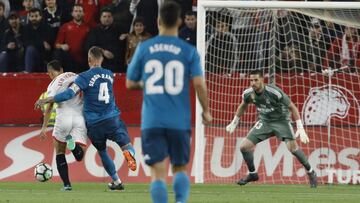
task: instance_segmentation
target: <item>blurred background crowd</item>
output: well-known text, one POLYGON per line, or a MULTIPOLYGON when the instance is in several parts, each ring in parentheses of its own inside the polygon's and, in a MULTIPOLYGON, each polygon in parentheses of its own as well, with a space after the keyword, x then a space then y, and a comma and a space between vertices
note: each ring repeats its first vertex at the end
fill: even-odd
MULTIPOLYGON (((0 0, 0 72, 22 72, 26 73, 41 72, 46 72, 46 63, 54 59, 59 60, 66 71, 81 72, 88 68, 86 54, 89 48, 95 45, 103 48, 105 59, 103 66, 115 72, 125 72, 138 43, 158 34, 157 25, 158 7, 166 0, 0 0)), ((280 27, 277 38, 276 66, 280 71, 305 70, 320 72, 323 67, 342 67, 346 65, 354 67, 360 67, 360 51, 358 30, 354 28, 341 26, 334 23, 288 12, 279 14, 278 23, 280 27)), ((207 45, 207 61, 206 68, 211 72, 222 72, 226 70, 236 71, 247 70, 252 67, 264 66, 268 65, 265 59, 270 53, 266 43, 249 45, 249 36, 266 37, 257 35, 268 28, 259 25, 258 18, 252 18, 258 20, 245 22, 216 20, 206 37, 207 45), (259 51, 260 46, 266 51, 259 51)), ((196 0, 173 0, 178 2, 182 7, 183 24, 179 31, 179 36, 190 43, 196 46, 196 0)))

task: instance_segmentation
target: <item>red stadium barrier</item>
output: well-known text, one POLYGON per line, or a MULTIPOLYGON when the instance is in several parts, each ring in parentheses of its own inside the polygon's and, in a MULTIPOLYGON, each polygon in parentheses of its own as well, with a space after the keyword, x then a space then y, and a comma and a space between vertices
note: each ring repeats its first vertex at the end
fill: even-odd
MULTIPOLYGON (((34 104, 42 92, 46 91, 47 86, 51 80, 46 74, 16 74, 12 73, 10 74, 4 74, 0 75, 0 89, 2 90, 0 96, 0 124, 37 124, 41 123, 41 111, 34 111, 34 104)), ((127 124, 132 124, 139 125, 140 123, 142 96, 142 91, 130 91, 126 89, 125 84, 126 79, 125 74, 115 74, 114 87, 116 102, 122 112, 121 117, 127 124)), ((194 104, 194 92, 191 90, 191 95, 192 103, 194 104)), ((194 109, 194 105, 191 107, 194 109)))

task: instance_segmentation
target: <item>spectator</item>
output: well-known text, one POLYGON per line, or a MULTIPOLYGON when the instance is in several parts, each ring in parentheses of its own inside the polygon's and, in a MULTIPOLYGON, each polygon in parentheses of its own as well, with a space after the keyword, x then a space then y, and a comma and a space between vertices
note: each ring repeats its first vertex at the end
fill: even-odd
POLYGON ((179 32, 179 37, 183 39, 193 45, 196 46, 196 26, 197 22, 196 20, 196 16, 195 12, 191 11, 189 11, 185 13, 184 21, 185 25, 179 32))
POLYGON ((111 8, 114 20, 114 26, 120 29, 122 33, 127 33, 129 32, 133 16, 132 15, 129 10, 130 2, 130 0, 113 0, 112 4, 110 5, 110 9, 111 8))
POLYGON ((164 0, 131 0, 130 11, 134 16, 135 17, 143 17, 145 21, 144 22, 145 26, 150 34, 153 36, 157 35, 158 33, 157 21, 158 15, 158 11, 160 7, 164 0))
POLYGON ((19 11, 19 13, 20 19, 22 24, 25 25, 29 23, 29 12, 33 7, 34 9, 34 0, 23 0, 22 6, 23 4, 23 9, 19 11))
POLYGON ((23 40, 23 28, 20 23, 19 15, 14 11, 9 14, 8 21, 10 28, 5 31, 4 36, 1 41, 0 48, 1 46, 0 61, 0 72, 16 72, 23 71, 23 61, 24 63, 23 57, 24 53, 23 40))
POLYGON ((83 11, 83 6, 76 4, 73 7, 72 13, 73 21, 66 23, 60 27, 55 44, 56 49, 54 53, 54 58, 58 60, 62 63, 65 72, 81 72, 87 69, 85 51, 83 48, 86 38, 90 29, 83 21, 84 12, 83 11))
POLYGON ((51 50, 50 41, 50 29, 48 25, 42 21, 42 14, 40 9, 36 8, 32 8, 29 12, 29 24, 26 25, 24 29, 24 35, 25 57, 25 72, 46 72, 45 65, 45 61, 49 56, 51 50))
POLYGON ((146 28, 144 24, 144 19, 141 17, 136 17, 133 23, 133 31, 127 36, 126 51, 125 58, 127 66, 130 62, 137 46, 140 42, 144 41, 150 38, 151 36, 147 31, 146 33, 146 28))
POLYGON ((0 4, 1 2, 3 4, 4 12, 3 10, 5 18, 8 18, 10 10, 10 5, 9 0, 0 0, 0 4))
POLYGON ((63 12, 58 8, 56 4, 56 0, 45 0, 45 7, 43 11, 44 21, 49 25, 51 33, 50 40, 51 43, 49 44, 53 45, 55 42, 58 31, 62 23, 63 24, 65 22, 65 18, 63 12))
POLYGON ((119 29, 114 26, 112 13, 110 9, 105 7, 101 10, 100 15, 100 24, 95 28, 91 29, 87 38, 85 47, 87 51, 93 46, 98 46, 104 50, 104 60, 102 66, 109 69, 113 72, 125 72, 124 65, 124 57, 125 43, 120 41, 119 37, 122 34, 119 29))
POLYGON ((326 56, 326 39, 322 32, 322 27, 319 20, 315 18, 311 19, 311 24, 309 28, 309 33, 306 51, 308 56, 307 55, 307 59, 309 63, 309 70, 312 72, 320 72, 321 74, 323 58, 326 56))
POLYGON ((5 7, 4 3, 0 1, 0 39, 2 38, 3 34, 7 28, 8 27, 7 24, 5 15, 4 11, 5 13, 5 7))
POLYGON ((329 67, 334 68, 349 67, 352 72, 359 71, 356 69, 360 67, 360 55, 359 36, 356 28, 350 27, 345 27, 345 32, 343 36, 338 38, 334 40, 329 50, 328 50, 326 59, 324 63, 325 68, 329 67))
POLYGON ((96 27, 97 23, 97 19, 99 12, 100 9, 99 0, 75 0, 75 4, 81 5, 83 7, 84 13, 84 23, 91 27, 91 28, 96 27))
POLYGON ((209 72, 218 73, 229 73, 236 70, 236 64, 238 60, 237 41, 236 37, 231 33, 229 31, 229 25, 221 20, 217 20, 215 24, 215 33, 210 36, 206 43, 206 65, 205 63, 206 68, 209 72))
POLYGON ((303 56, 302 52, 301 51, 300 46, 295 43, 290 43, 281 51, 280 55, 280 59, 276 60, 276 70, 277 72, 288 73, 301 73, 305 71, 303 70, 308 70, 308 66, 306 60, 304 60, 306 56, 303 56))

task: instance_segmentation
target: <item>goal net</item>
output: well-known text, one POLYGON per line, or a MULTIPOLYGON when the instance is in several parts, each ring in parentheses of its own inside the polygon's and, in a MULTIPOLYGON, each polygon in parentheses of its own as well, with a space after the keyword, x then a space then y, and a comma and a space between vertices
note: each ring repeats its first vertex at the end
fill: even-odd
MULTIPOLYGON (((198 18, 198 49, 204 62, 211 111, 214 118, 212 125, 205 127, 200 124, 201 119, 197 119, 195 160, 201 166, 197 168, 196 182, 213 183, 233 183, 249 173, 240 151, 240 144, 257 119, 255 106, 250 105, 235 132, 230 135, 225 130, 225 126, 230 123, 241 100, 242 92, 249 87, 248 73, 255 69, 261 69, 265 76, 265 82, 274 84, 282 89, 288 95, 298 108, 307 133, 310 139, 310 144, 303 144, 298 140, 298 144, 309 158, 310 163, 317 173, 320 183, 343 183, 358 184, 360 157, 360 80, 360 40, 359 36, 360 20, 359 3, 286 2, 203 1, 199 1, 198 18)), ((285 144, 273 137, 258 144, 254 150, 254 163, 260 177, 259 183, 292 184, 304 184, 308 182, 308 178, 303 167, 287 149, 285 144)), ((197 116, 201 118, 199 110, 197 116)))

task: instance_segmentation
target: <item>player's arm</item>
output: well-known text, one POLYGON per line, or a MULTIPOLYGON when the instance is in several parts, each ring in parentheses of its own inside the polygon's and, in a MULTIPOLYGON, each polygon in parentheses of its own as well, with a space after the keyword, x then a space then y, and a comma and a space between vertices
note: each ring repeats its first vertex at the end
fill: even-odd
POLYGON ((296 122, 297 130, 295 134, 295 137, 300 137, 301 142, 305 143, 305 144, 309 142, 309 139, 305 131, 300 117, 300 113, 299 113, 298 109, 293 102, 290 102, 289 106, 289 110, 292 114, 293 118, 296 122))
POLYGON ((226 131, 230 133, 233 133, 235 130, 240 120, 240 118, 245 112, 248 106, 248 103, 246 103, 245 104, 244 99, 238 107, 234 117, 230 124, 226 126, 226 131))
POLYGON ((48 103, 55 103, 53 102, 59 103, 70 99, 74 97, 80 90, 79 86, 76 84, 74 83, 63 92, 56 95, 52 97, 50 97, 43 99, 39 99, 35 104, 35 108, 38 108, 48 103))
POLYGON ((51 112, 53 108, 53 104, 55 103, 49 103, 49 104, 46 108, 44 112, 42 128, 40 134, 40 139, 42 140, 46 138, 46 129, 48 125, 51 115, 51 112))
POLYGON ((208 104, 207 90, 205 82, 202 76, 195 76, 197 77, 193 77, 193 85, 200 103, 202 107, 203 111, 202 116, 204 125, 205 124, 209 124, 212 120, 213 119, 210 113, 209 107, 208 104))
POLYGON ((134 90, 138 90, 143 89, 143 85, 144 85, 142 81, 134 81, 127 79, 126 80, 126 88, 129 89, 134 90))

